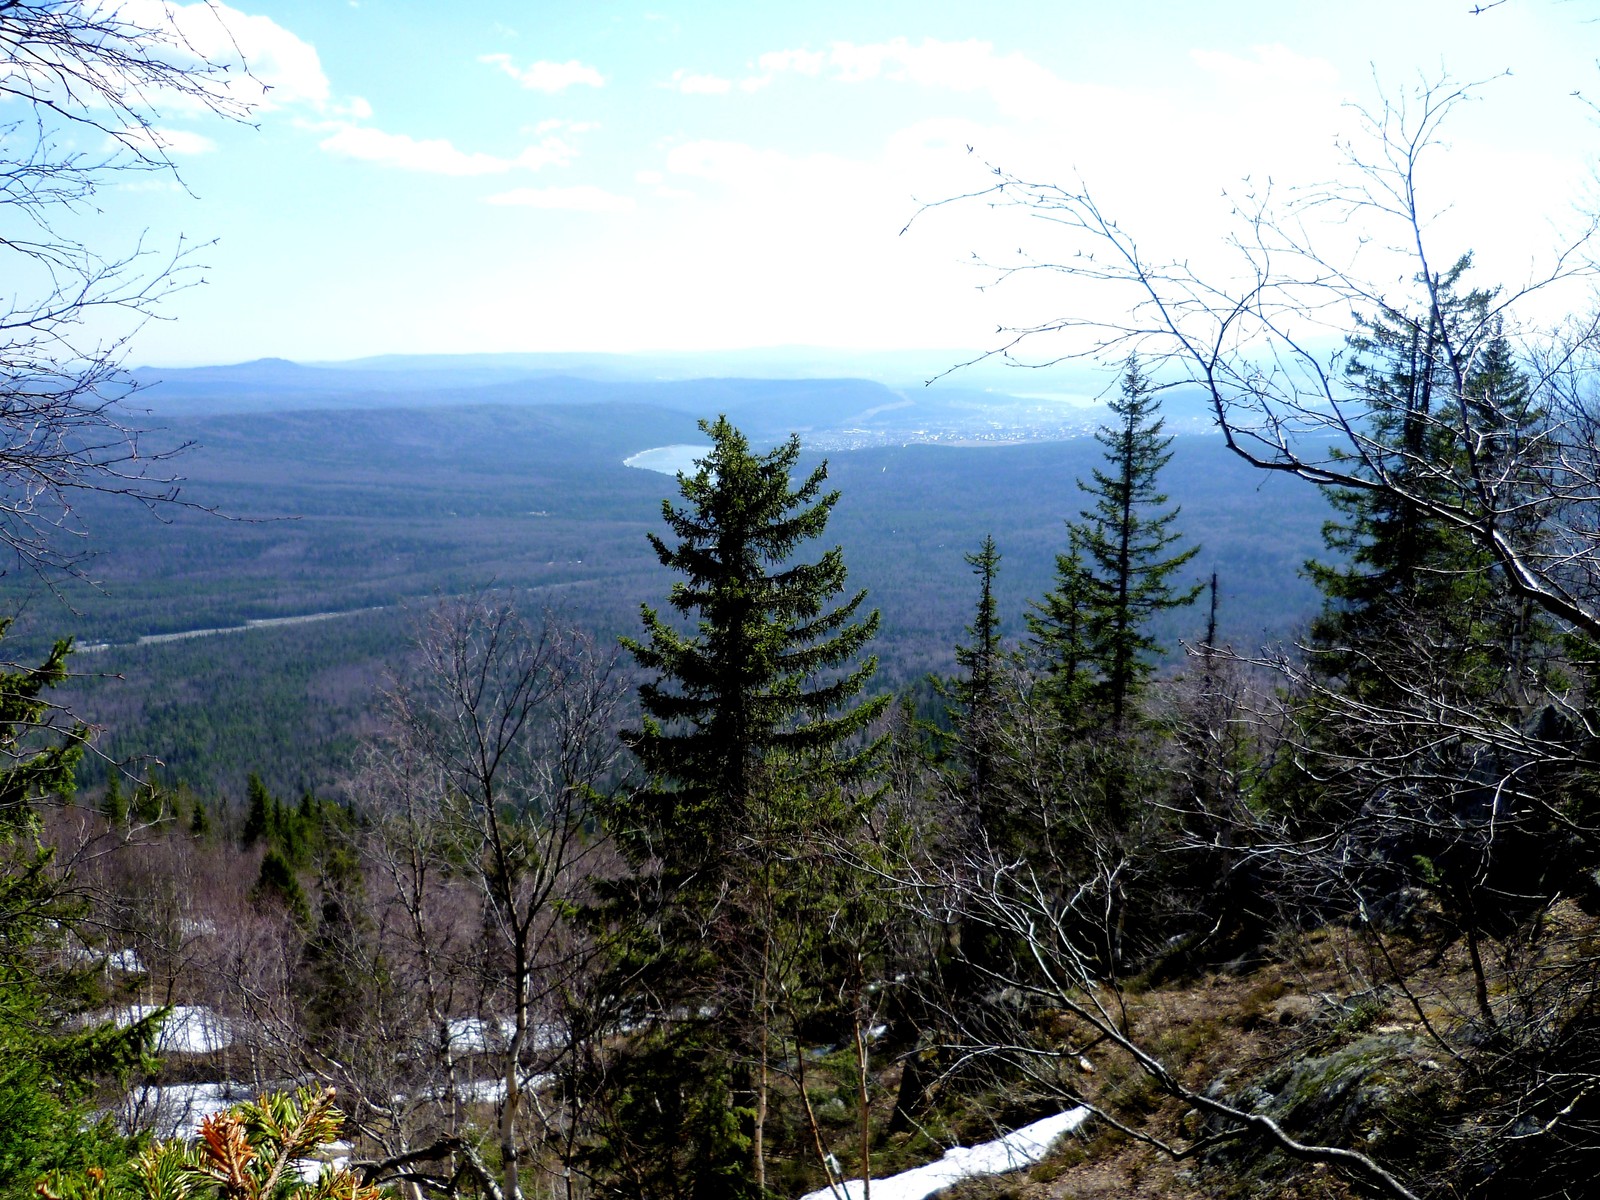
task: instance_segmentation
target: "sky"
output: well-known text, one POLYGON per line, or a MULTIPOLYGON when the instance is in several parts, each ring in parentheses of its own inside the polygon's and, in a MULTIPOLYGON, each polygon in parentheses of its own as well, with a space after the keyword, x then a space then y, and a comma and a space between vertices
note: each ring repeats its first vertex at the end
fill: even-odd
POLYGON ((310 361, 410 352, 706 350, 762 346, 986 348, 1000 326, 1049 319, 1071 282, 1037 277, 994 288, 983 262, 1020 249, 1049 258, 1060 231, 976 201, 921 207, 988 187, 993 165, 1025 179, 1084 184, 1151 253, 1206 263, 1228 244, 1230 200, 1272 178, 1274 189, 1336 178, 1362 113, 1442 78, 1481 84, 1453 116, 1429 165, 1424 193, 1441 210, 1436 234, 1452 255, 1469 249, 1496 280, 1528 273, 1594 195, 1600 40, 1594 5, 1556 0, 1508 0, 1474 16, 1472 0, 1197 3, 1193 0, 1015 0, 995 6, 939 0, 749 4, 707 0, 471 0, 237 0, 166 6, 197 44, 234 47, 266 90, 247 124, 167 105, 156 119, 182 181, 144 176, 107 187, 81 234, 96 249, 200 243, 205 285, 178 294, 133 340, 129 363, 176 366, 275 356, 310 361))

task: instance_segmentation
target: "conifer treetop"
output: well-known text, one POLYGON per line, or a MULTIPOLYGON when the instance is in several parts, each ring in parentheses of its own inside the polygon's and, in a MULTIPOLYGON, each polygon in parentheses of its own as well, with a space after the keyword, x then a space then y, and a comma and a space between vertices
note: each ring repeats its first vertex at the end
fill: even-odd
POLYGON ((679 573, 668 598, 673 611, 696 622, 688 633, 648 605, 642 606, 644 637, 621 639, 641 667, 657 676, 640 687, 643 726, 623 736, 655 783, 652 793, 699 811, 712 825, 738 824, 761 776, 770 784, 773 764, 781 759, 784 778, 812 786, 858 776, 875 761, 876 744, 847 747, 883 710, 882 699, 851 705, 876 669, 876 657, 858 658, 879 627, 877 611, 857 616, 866 594, 861 590, 832 605, 845 591, 846 569, 840 547, 827 548, 815 561, 790 561, 798 547, 823 533, 839 492, 825 491, 826 463, 791 483, 801 446, 795 436, 764 454, 753 452, 746 437, 724 417, 700 425, 714 444, 693 473, 678 474, 679 501, 663 501, 662 516, 674 541, 651 533, 650 542, 662 564, 679 573))

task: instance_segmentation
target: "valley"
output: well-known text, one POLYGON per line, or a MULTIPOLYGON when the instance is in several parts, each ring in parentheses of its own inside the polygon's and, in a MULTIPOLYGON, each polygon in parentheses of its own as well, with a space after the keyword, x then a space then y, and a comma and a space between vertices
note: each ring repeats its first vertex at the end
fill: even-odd
MULTIPOLYGON (((104 730, 100 747, 111 760, 161 764, 168 780, 235 796, 252 769, 283 790, 339 791, 374 694, 401 658, 415 620, 439 597, 490 587, 513 589, 607 641, 636 630, 640 603, 661 603, 668 581, 647 545, 675 472, 692 463, 696 420, 719 404, 769 444, 790 428, 814 429, 825 444, 891 392, 870 380, 629 380, 504 377, 512 370, 481 359, 452 378, 448 369, 364 371, 271 363, 183 372, 140 393, 156 448, 194 443, 179 459, 187 508, 152 513, 89 496, 78 511, 93 552, 84 578, 43 584, 23 574, 0 579, 0 603, 17 614, 6 647, 20 659, 67 635, 81 648, 70 702, 104 730), (195 632, 222 629, 228 637, 195 639, 195 632)), ((877 688, 919 690, 929 673, 948 673, 973 601, 966 555, 991 533, 1004 556, 997 583, 1004 636, 1020 640, 1027 603, 1048 589, 1065 522, 1083 506, 1076 486, 1100 461, 1093 437, 983 444, 970 394, 954 421, 939 423, 953 410, 908 388, 897 406, 870 416, 900 440, 821 454, 802 433, 807 465, 825 457, 841 499, 829 536, 843 546, 852 581, 883 614, 877 688)), ((1325 505, 1314 487, 1252 473, 1210 435, 1180 435, 1166 479, 1186 535, 1202 546, 1192 577, 1220 576, 1219 628, 1228 640, 1251 649, 1289 635, 1315 604, 1299 565, 1319 553, 1325 505)), ((1167 644, 1199 635, 1205 616, 1198 609, 1161 625, 1167 644)), ((84 782, 103 779, 104 763, 89 762, 84 782)))

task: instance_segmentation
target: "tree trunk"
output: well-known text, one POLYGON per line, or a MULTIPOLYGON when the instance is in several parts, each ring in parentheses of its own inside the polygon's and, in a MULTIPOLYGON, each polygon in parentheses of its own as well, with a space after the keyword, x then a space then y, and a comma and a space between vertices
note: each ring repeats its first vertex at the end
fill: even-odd
POLYGON ((760 1195, 766 1193, 764 1130, 768 1113, 769 1093, 769 978, 771 946, 770 914, 763 933, 763 952, 757 999, 758 1013, 757 1027, 759 1042, 754 1124, 752 1147, 754 1181, 760 1195))

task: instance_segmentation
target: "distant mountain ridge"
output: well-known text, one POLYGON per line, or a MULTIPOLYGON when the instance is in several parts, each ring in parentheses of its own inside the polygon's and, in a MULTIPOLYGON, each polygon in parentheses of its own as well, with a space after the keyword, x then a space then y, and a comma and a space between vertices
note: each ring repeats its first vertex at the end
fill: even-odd
MULTIPOLYGON (((950 374, 928 387, 925 378, 962 359, 939 351, 856 353, 791 349, 712 354, 616 355, 578 353, 384 356, 341 363, 300 363, 271 357, 237 364, 167 369, 140 367, 132 373, 139 389, 130 404, 162 418, 273 411, 408 408, 472 405, 629 404, 705 417, 724 412, 759 438, 827 433, 834 449, 889 440, 1050 440, 1087 434, 1106 413, 1096 399, 1116 382, 1113 376, 1079 366, 1034 374, 983 364, 950 374), (1021 384, 1012 391, 999 390, 994 383, 1021 384)), ((1168 395, 1166 410, 1175 432, 1200 432, 1210 423, 1203 397, 1178 389, 1168 395)))

